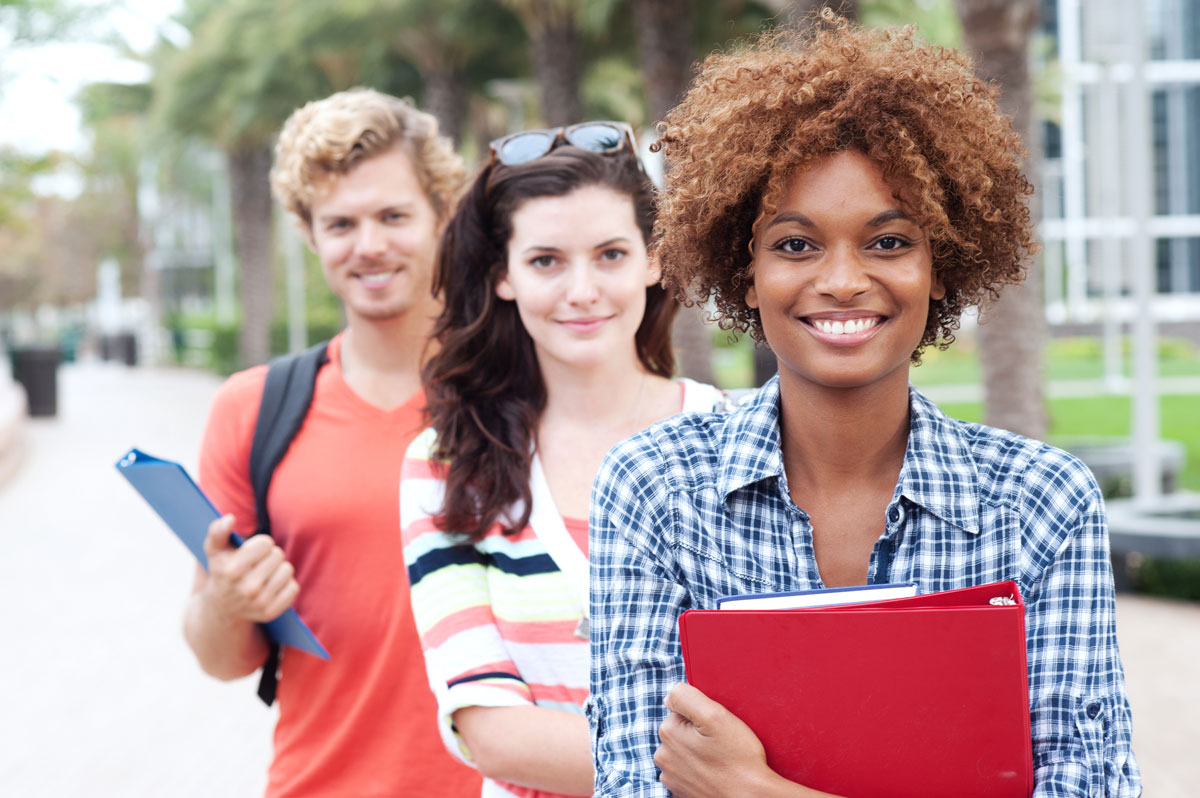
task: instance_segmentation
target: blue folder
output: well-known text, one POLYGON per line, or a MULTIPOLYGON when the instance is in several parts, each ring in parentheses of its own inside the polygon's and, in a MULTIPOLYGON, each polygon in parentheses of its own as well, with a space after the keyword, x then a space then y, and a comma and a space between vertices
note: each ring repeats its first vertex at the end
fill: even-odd
MULTIPOLYGON (((154 457, 133 448, 116 463, 116 468, 144 498, 192 553, 207 572, 208 564, 203 548, 208 526, 221 515, 179 463, 154 457)), ((261 625, 271 641, 305 651, 328 661, 329 654, 294 609, 289 608, 276 619, 261 625)), ((243 537, 233 532, 230 539, 236 547, 243 543, 243 537)))

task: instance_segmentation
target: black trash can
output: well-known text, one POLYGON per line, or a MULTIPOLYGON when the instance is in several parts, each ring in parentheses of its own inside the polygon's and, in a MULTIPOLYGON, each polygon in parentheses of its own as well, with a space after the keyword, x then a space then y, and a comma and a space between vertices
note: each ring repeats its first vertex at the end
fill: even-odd
POLYGON ((129 366, 136 366, 138 357, 137 346, 137 339, 134 333, 119 333, 115 338, 115 350, 114 359, 118 360, 129 366))
POLYGON ((55 346, 27 346, 13 349, 11 353, 13 379, 25 389, 27 396, 28 411, 31 416, 53 417, 57 413, 57 371, 61 356, 59 348, 55 346))

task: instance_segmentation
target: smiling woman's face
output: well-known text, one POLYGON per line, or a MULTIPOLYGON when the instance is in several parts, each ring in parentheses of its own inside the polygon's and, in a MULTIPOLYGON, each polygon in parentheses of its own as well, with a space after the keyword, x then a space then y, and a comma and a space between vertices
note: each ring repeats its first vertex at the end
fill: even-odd
POLYGON ((946 291, 933 272, 928 237, 919 225, 908 215, 874 162, 854 150, 830 155, 792 176, 774 213, 758 221, 753 252, 753 282, 745 297, 748 305, 759 310, 765 338, 778 358, 781 380, 838 388, 858 388, 887 381, 907 385, 909 359, 923 337, 931 299, 941 299, 946 291))
POLYGON ((612 358, 636 359, 635 336, 645 312, 646 288, 659 280, 658 269, 651 263, 635 214, 633 198, 602 186, 584 186, 564 196, 533 198, 522 203, 513 214, 506 271, 496 285, 496 294, 502 299, 515 302, 524 327, 532 338, 543 370, 551 361, 573 368, 590 368, 607 362, 612 358))

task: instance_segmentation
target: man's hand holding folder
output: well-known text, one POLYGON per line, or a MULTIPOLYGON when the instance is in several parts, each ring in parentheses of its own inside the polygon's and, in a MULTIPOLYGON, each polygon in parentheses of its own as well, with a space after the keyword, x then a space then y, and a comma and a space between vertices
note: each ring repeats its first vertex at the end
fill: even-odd
POLYGON ((265 624, 281 617, 291 606, 299 591, 291 564, 286 561, 283 551, 268 535, 254 535, 244 540, 234 530, 234 516, 227 514, 210 522, 203 543, 208 570, 197 568, 193 597, 189 600, 184 633, 203 651, 218 653, 200 659, 207 673, 223 679, 239 678, 261 667, 268 654, 265 624))
POLYGON ((292 565, 286 560, 283 550, 267 535, 254 535, 238 547, 233 541, 234 517, 227 514, 210 523, 203 546, 209 565, 209 578, 203 588, 216 610, 229 617, 263 623, 273 620, 283 614, 294 602, 299 590, 292 565))
POLYGON ((291 607, 300 591, 283 551, 269 536, 257 535, 244 539, 234 531, 234 516, 220 514, 179 463, 151 456, 132 448, 115 464, 118 470, 140 493, 197 560, 195 587, 185 619, 185 633, 194 646, 214 654, 200 660, 205 671, 218 678, 231 679, 246 675, 261 667, 269 652, 266 638, 307 652, 324 660, 330 655, 291 607))

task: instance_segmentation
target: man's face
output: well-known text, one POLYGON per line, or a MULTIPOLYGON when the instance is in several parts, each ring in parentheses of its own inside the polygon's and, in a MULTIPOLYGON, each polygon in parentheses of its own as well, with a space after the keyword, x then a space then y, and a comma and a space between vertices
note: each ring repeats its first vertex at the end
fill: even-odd
POLYGON ((429 301, 432 275, 441 227, 436 213, 417 176, 409 156, 399 146, 362 161, 345 174, 328 176, 318 187, 312 202, 310 245, 319 258, 328 285, 344 304, 349 320, 389 321, 429 301))

